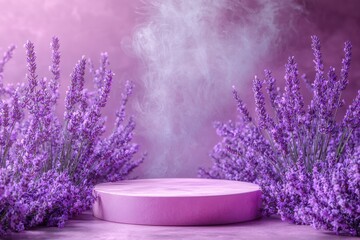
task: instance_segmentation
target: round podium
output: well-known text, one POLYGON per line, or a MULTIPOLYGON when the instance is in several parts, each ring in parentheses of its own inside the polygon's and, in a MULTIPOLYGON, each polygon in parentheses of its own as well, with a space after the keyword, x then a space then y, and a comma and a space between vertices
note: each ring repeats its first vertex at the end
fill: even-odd
POLYGON ((111 183, 105 183, 96 185, 94 189, 96 200, 93 206, 93 213, 95 217, 105 220, 114 222, 134 224, 171 226, 207 225, 228 224, 252 220, 260 217, 261 197, 261 192, 259 186, 255 184, 243 182, 213 179, 163 178, 161 179, 147 179, 127 180, 111 183))

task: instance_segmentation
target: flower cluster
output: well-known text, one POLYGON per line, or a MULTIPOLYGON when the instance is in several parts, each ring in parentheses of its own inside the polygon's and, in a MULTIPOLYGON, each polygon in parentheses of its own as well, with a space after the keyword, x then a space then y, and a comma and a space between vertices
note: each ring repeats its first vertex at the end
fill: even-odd
POLYGON ((4 65, 11 59, 14 47, 9 48, 0 62, 0 235, 15 231, 20 231, 36 225, 63 226, 67 219, 89 208, 94 200, 92 189, 95 184, 106 181, 116 181, 124 179, 130 172, 142 162, 144 158, 133 159, 140 146, 132 142, 135 123, 133 118, 126 120, 125 107, 134 87, 129 81, 126 85, 126 89, 122 96, 113 131, 108 137, 103 137, 105 130, 105 118, 101 114, 101 109, 106 105, 114 75, 110 69, 107 53, 101 54, 100 67, 96 70, 92 63, 84 57, 77 63, 70 77, 71 83, 66 94, 65 111, 63 119, 57 116, 56 107, 59 96, 60 64, 59 39, 54 37, 51 44, 52 54, 52 63, 50 67, 51 79, 40 78, 37 74, 36 56, 33 43, 29 41, 25 44, 27 59, 27 84, 6 85, 2 83, 4 65), (95 87, 92 91, 84 88, 87 66, 89 66, 89 74, 93 79, 95 87))
POLYGON ((305 75, 300 78, 294 57, 290 57, 285 67, 285 86, 283 91, 276 86, 276 81, 269 70, 265 70, 264 79, 255 78, 253 86, 257 122, 251 118, 249 112, 234 88, 233 93, 238 105, 240 116, 238 122, 216 123, 217 134, 224 139, 216 145, 211 155, 214 161, 212 168, 208 170, 200 169, 199 175, 203 177, 227 179, 254 182, 261 186, 263 193, 263 211, 264 215, 279 214, 283 219, 299 224, 307 224, 319 229, 330 230, 340 234, 360 235, 360 90, 348 108, 342 121, 337 121, 339 109, 345 105, 341 96, 342 92, 347 86, 351 55, 351 43, 346 41, 344 49, 345 55, 339 77, 335 73, 333 66, 325 73, 318 37, 312 35, 312 47, 314 54, 315 78, 312 84, 305 75), (306 107, 304 98, 300 92, 300 82, 301 78, 313 93, 313 97, 306 107), (272 111, 268 111, 266 107, 265 96, 269 101, 272 111), (264 96, 264 87, 268 95, 264 96))

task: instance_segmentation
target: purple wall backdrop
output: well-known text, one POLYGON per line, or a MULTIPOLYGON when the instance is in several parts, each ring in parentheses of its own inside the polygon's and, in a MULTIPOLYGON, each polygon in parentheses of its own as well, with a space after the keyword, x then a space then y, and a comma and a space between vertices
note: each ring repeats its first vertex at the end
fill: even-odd
POLYGON ((235 119, 235 105, 231 98, 231 86, 235 85, 241 92, 250 107, 252 103, 251 80, 255 74, 261 76, 265 67, 272 69, 280 81, 283 75, 283 67, 289 55, 294 55, 299 63, 300 71, 312 75, 312 53, 310 47, 310 35, 315 34, 321 37, 326 67, 333 66, 339 70, 342 54, 343 41, 351 40, 353 44, 353 61, 349 87, 344 97, 349 102, 360 85, 360 0, 323 0, 273 1, 267 0, 249 1, 222 1, 188 0, 178 1, 102 0, 75 0, 71 1, 51 0, 18 0, 12 1, 0 0, 0 50, 4 51, 13 42, 18 48, 13 59, 7 66, 5 72, 5 82, 10 83, 24 81, 25 71, 25 52, 22 46, 29 39, 36 44, 39 72, 46 77, 50 56, 49 42, 52 36, 57 35, 61 39, 62 59, 61 93, 63 97, 69 82, 68 77, 77 59, 85 55, 96 61, 100 52, 108 52, 116 77, 105 113, 110 124, 114 121, 113 112, 119 100, 125 79, 133 80, 137 87, 129 107, 130 112, 137 117, 136 141, 140 142, 142 151, 148 152, 148 159, 134 174, 141 177, 194 177, 198 167, 212 164, 208 154, 218 139, 211 125, 214 120, 235 119))

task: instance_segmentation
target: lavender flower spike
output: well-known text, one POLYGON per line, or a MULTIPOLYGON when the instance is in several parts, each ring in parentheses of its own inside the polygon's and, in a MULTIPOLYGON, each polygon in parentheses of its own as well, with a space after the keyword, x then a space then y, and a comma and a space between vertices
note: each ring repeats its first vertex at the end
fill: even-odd
POLYGON ((348 76, 350 68, 351 58, 351 54, 352 46, 350 42, 348 40, 346 43, 345 41, 344 51, 345 55, 343 59, 342 60, 341 76, 340 83, 340 89, 341 91, 345 89, 348 84, 348 76))
POLYGON ((54 75, 53 76, 50 81, 49 86, 52 92, 52 100, 55 104, 56 102, 56 101, 59 96, 58 90, 59 86, 60 74, 60 57, 61 55, 59 50, 60 46, 58 37, 53 37, 51 44, 50 43, 52 50, 52 63, 49 67, 50 72, 54 75))
POLYGON ((255 76, 255 78, 253 82, 253 88, 255 101, 256 107, 256 111, 259 118, 259 122, 258 124, 261 130, 262 129, 266 129, 268 128, 268 124, 267 122, 268 116, 266 112, 265 105, 265 99, 262 92, 261 93, 262 85, 262 81, 257 78, 259 77, 255 76))
POLYGON ((36 86, 37 88, 38 82, 36 72, 36 57, 34 49, 34 45, 32 42, 28 41, 27 42, 25 45, 27 58, 27 62, 28 72, 27 77, 29 84, 29 93, 30 95, 34 93, 36 86))
POLYGON ((245 123, 248 123, 252 121, 252 119, 245 105, 239 96, 237 91, 236 90, 234 86, 233 87, 233 95, 235 99, 237 102, 237 108, 240 114, 241 112, 242 116, 242 117, 245 123))

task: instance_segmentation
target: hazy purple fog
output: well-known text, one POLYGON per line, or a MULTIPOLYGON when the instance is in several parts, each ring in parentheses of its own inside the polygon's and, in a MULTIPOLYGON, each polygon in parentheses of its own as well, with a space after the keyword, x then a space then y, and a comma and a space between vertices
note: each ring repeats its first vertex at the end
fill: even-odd
POLYGON ((70 1, 54 0, 0 0, 0 50, 4 51, 12 42, 18 46, 13 60, 5 68, 5 82, 13 83, 25 80, 25 53, 23 45, 28 39, 35 43, 38 59, 39 75, 47 75, 50 56, 49 42, 54 34, 61 39, 62 65, 61 93, 63 97, 69 82, 68 77, 76 61, 83 55, 91 57, 95 63, 100 52, 107 51, 116 76, 108 105, 104 112, 108 117, 108 122, 112 123, 114 114, 125 79, 133 80, 137 86, 129 108, 138 121, 136 140, 141 144, 142 151, 148 152, 148 158, 135 174, 141 177, 188 177, 196 175, 197 167, 211 164, 208 154, 218 139, 212 126, 214 120, 236 119, 235 105, 231 97, 231 86, 235 85, 243 95, 248 104, 252 104, 251 81, 254 75, 261 76, 265 67, 273 70, 278 79, 282 80, 284 63, 289 55, 294 55, 299 62, 300 72, 312 74, 312 53, 310 47, 310 34, 320 35, 326 68, 333 66, 339 70, 342 56, 343 41, 351 40, 353 44, 353 60, 349 87, 345 96, 348 102, 360 85, 360 0, 306 0, 290 1, 260 0, 256 1, 214 0, 161 0, 74 0, 70 1))

